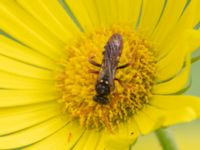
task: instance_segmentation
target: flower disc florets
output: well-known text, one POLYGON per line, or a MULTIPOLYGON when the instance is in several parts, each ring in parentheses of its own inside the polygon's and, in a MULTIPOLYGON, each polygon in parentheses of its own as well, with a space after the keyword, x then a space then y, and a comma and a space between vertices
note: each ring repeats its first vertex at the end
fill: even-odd
POLYGON ((153 46, 150 42, 138 34, 134 32, 132 28, 126 27, 120 27, 112 27, 108 29, 101 29, 88 34, 85 34, 78 39, 75 43, 66 47, 67 56, 63 64, 63 70, 58 80, 58 83, 62 93, 62 100, 65 110, 75 119, 79 120, 81 125, 88 128, 100 128, 105 127, 112 131, 113 127, 121 122, 126 120, 138 110, 143 108, 144 104, 148 103, 151 97, 151 92, 154 81, 156 70, 155 63, 156 63, 154 55, 152 50, 153 46), (121 82, 115 81, 115 87, 114 91, 110 93, 109 98, 110 103, 106 105, 99 104, 93 100, 93 96, 96 94, 95 85, 98 75, 90 72, 90 70, 97 70, 101 69, 88 63, 88 58, 95 56, 94 61, 101 63, 103 55, 102 54, 104 47, 111 35, 116 33, 121 34, 123 39, 123 49, 119 64, 125 64, 130 61, 130 66, 123 69, 118 69, 116 73, 116 77, 121 82))

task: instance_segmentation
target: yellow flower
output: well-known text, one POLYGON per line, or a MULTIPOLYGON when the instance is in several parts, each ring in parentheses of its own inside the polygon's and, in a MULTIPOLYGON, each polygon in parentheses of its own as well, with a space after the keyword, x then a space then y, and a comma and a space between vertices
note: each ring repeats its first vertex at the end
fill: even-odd
POLYGON ((0 149, 27 149, 40 150, 91 149, 101 150, 106 149, 128 149, 135 141, 139 135, 147 134, 157 129, 178 123, 190 121, 200 117, 200 98, 187 95, 180 95, 188 86, 191 61, 190 55, 200 46, 200 30, 193 29, 200 19, 199 10, 200 4, 198 0, 185 1, 181 0, 108 0, 84 0, 68 0, 64 1, 50 0, 0 0, 0 28, 2 32, 0 36, 0 133, 0 149), (131 65, 126 68, 117 71, 116 76, 122 81, 121 85, 116 82, 115 90, 109 96, 110 104, 102 105, 91 99, 95 94, 94 86, 98 75, 88 73, 88 69, 99 69, 89 64, 87 58, 95 55, 94 59, 100 62, 102 58, 102 50, 110 36, 115 33, 121 34, 124 42, 122 55, 120 59, 121 64, 131 61, 131 65))

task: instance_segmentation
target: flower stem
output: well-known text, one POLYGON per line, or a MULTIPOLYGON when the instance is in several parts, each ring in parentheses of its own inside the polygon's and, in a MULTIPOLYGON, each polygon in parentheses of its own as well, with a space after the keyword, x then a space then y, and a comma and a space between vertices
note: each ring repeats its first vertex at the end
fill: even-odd
POLYGON ((197 56, 192 58, 191 62, 194 63, 200 60, 200 55, 197 56))
POLYGON ((163 150, 178 150, 178 148, 173 138, 169 132, 170 131, 168 131, 165 129, 158 129, 155 133, 159 141, 161 146, 162 146, 163 150))

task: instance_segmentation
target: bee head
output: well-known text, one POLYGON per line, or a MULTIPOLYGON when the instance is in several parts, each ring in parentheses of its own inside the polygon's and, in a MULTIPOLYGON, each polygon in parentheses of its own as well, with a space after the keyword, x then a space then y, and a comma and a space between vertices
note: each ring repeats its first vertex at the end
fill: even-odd
POLYGON ((109 82, 106 80, 99 80, 101 81, 97 82, 95 88, 98 95, 109 95, 110 91, 110 89, 109 82))
POLYGON ((95 95, 93 98, 93 100, 101 104, 105 104, 104 105, 109 103, 109 102, 108 98, 100 95, 95 95))

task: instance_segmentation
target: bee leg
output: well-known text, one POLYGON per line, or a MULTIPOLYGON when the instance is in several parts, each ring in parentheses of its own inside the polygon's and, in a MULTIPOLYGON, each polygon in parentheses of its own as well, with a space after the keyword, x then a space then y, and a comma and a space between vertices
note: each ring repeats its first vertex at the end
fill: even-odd
POLYGON ((95 90, 96 89, 92 88, 88 90, 90 90, 90 92, 94 92, 95 90))
POLYGON ((95 66, 100 67, 101 67, 101 64, 98 63, 93 60, 93 58, 96 56, 92 56, 88 58, 89 63, 90 63, 95 66))
POLYGON ((99 71, 93 70, 91 70, 90 68, 89 73, 98 74, 99 74, 99 71))
POLYGON ((127 67, 131 65, 131 62, 124 64, 116 68, 118 69, 122 69, 127 67))
POLYGON ((120 79, 116 78, 113 79, 116 81, 123 87, 124 85, 120 79))

